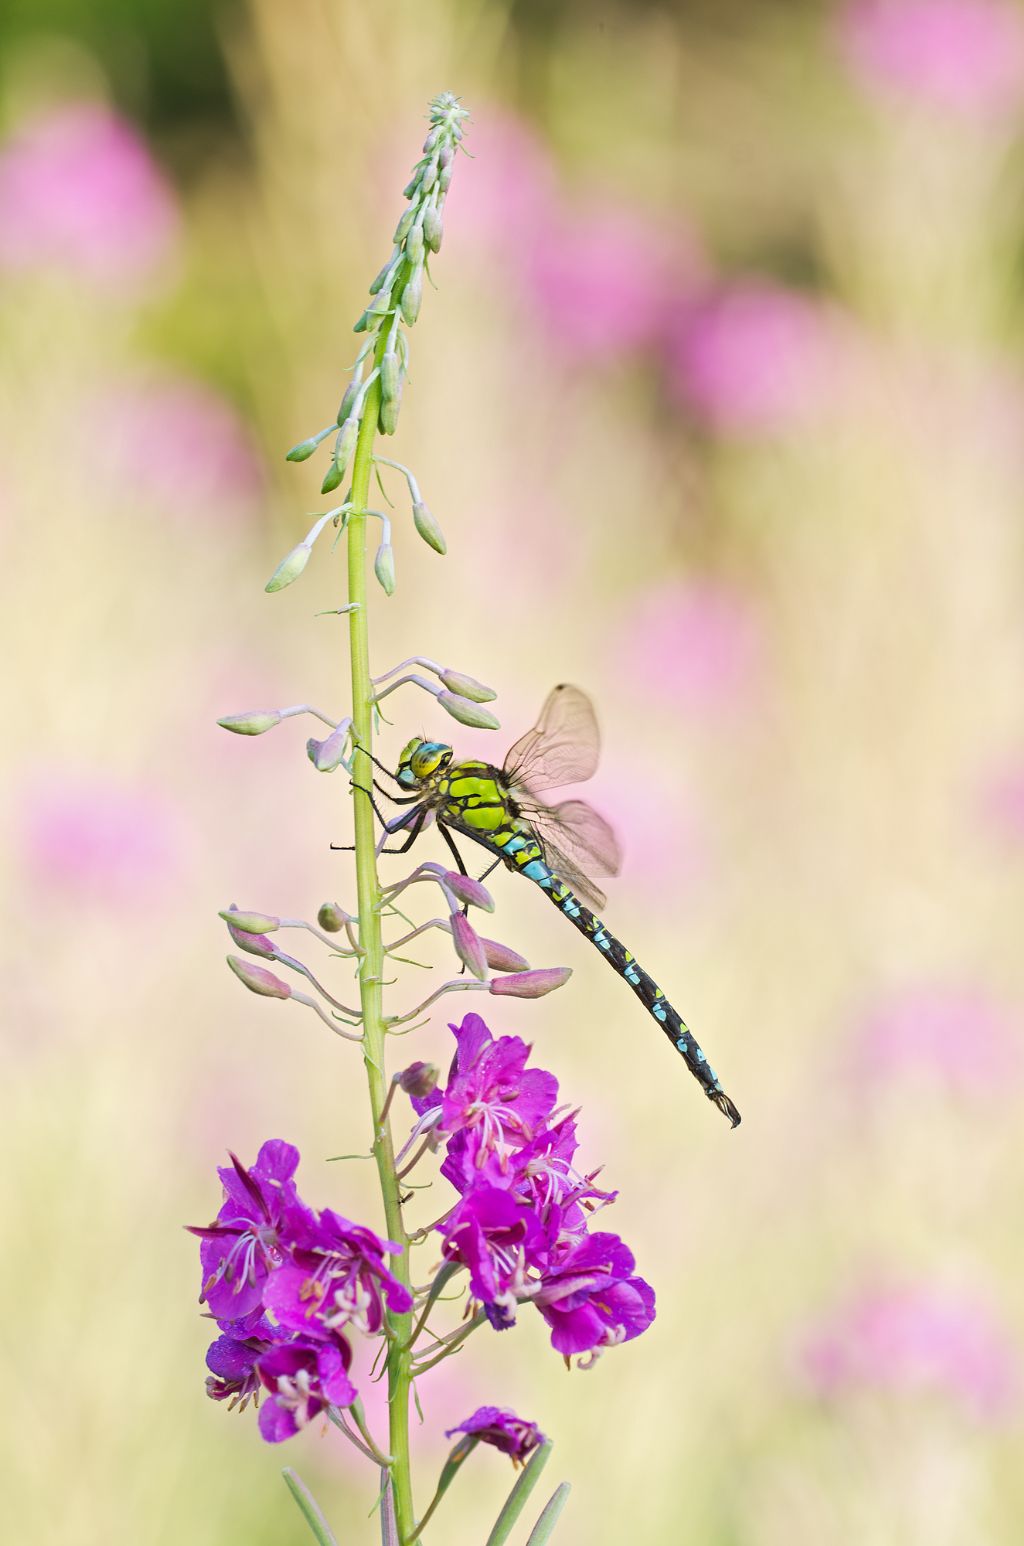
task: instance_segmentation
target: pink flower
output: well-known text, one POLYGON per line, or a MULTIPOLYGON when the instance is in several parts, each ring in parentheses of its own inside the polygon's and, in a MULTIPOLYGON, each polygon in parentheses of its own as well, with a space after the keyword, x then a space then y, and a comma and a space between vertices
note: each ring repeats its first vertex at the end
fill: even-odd
POLYGON ((529 279, 552 341, 569 351, 578 363, 610 358, 622 352, 650 346, 657 340, 682 290, 692 288, 698 264, 692 240, 657 223, 639 209, 602 197, 560 214, 527 255, 529 279))
POLYGON ((107 287, 133 285, 148 278, 174 247, 179 220, 172 193, 134 127, 99 105, 76 103, 24 124, 0 149, 0 267, 23 270, 46 264, 67 269, 75 279, 107 287))
POLYGON ((117 784, 79 770, 69 774, 66 781, 38 778, 22 793, 20 827, 23 863, 36 884, 70 896, 113 905, 139 901, 160 891, 177 870, 180 838, 176 817, 148 790, 139 785, 117 784))
POLYGON ((668 580, 634 596, 615 640, 614 658, 617 671, 633 692, 689 710, 704 710, 734 706, 748 695, 760 677, 763 648, 759 619, 751 602, 737 586, 709 577, 668 580))
POLYGON ((152 506, 173 517, 200 522, 213 512, 223 522, 250 510, 262 487, 262 474, 257 447, 231 404, 205 383, 182 375, 163 372, 112 383, 95 394, 87 409, 90 443, 115 486, 133 490, 136 504, 152 506))
POLYGON ((879 1005, 865 1020, 856 1039, 854 1054, 859 1079, 867 1085, 903 1073, 926 1073, 955 1088, 982 1093, 1002 1088, 1018 1069, 1018 1031, 1004 1011, 982 990, 925 985, 907 989, 879 1005))
POLYGON ((802 1341, 800 1363, 804 1379, 819 1398, 833 1402, 859 1390, 873 1390, 884 1394, 939 1395, 963 1406, 975 1419, 999 1420, 1016 1404, 1017 1351, 990 1306, 980 1299, 924 1283, 902 1287, 866 1286, 828 1316, 802 1341))
POLYGON ((831 316, 810 297, 760 280, 720 291, 685 313, 677 323, 671 343, 671 380, 682 403, 714 429, 740 434, 776 433, 803 422, 820 408, 823 390, 834 386, 837 361, 838 331, 831 316))
POLYGON ((1024 82, 1024 18, 1017 7, 1002 0, 852 0, 839 19, 839 42, 851 69, 866 86, 899 95, 903 93, 935 109, 979 116, 1012 110, 1020 104, 1024 82))

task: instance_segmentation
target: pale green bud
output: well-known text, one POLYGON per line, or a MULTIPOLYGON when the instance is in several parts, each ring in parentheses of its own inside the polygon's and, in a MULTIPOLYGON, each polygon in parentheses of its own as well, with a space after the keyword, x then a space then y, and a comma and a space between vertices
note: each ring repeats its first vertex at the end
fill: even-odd
POLYGON ((490 729, 497 730, 501 725, 494 715, 474 702, 458 694, 443 690, 438 696, 437 701, 451 716, 461 723, 471 728, 490 729))
POLYGON ((292 583, 305 570, 312 548, 305 541, 294 547, 279 564, 264 588, 267 593, 276 593, 292 583))
POLYGON ((395 253, 382 268, 369 287, 369 293, 372 295, 377 295, 391 274, 396 264, 397 253, 395 253))
POLYGON ((341 426, 335 444, 332 465, 324 479, 321 488, 321 494, 330 493, 340 485, 348 463, 355 448, 359 432, 360 421, 351 414, 341 426))
POLYGON ((424 241, 429 249, 437 253, 440 249, 443 235, 443 223, 440 213, 436 208, 431 207, 426 210, 422 225, 424 241))
POLYGON ((466 674, 444 668, 439 674, 440 679, 446 688, 457 694, 474 702, 481 703, 492 701, 497 697, 496 691, 488 687, 466 674))
POLYGON ((447 193, 451 183, 453 172, 453 163, 449 164, 441 168, 438 177, 438 188, 442 194, 447 193))
POLYGON ((420 173, 416 172, 403 190, 403 196, 407 199, 412 199, 416 193, 420 182, 420 173))
POLYGON ((317 920, 320 927, 326 932, 334 933, 339 932, 352 920, 351 916, 342 908, 335 903, 323 903, 318 911, 317 920))
POLYGON ((404 241, 412 226, 416 216, 416 211, 413 209, 408 209, 402 216, 396 228, 393 239, 396 244, 400 244, 404 241))
POLYGON ((423 286, 423 266, 417 266, 404 287, 399 302, 403 318, 409 327, 414 325, 418 317, 422 300, 423 286))
POLYGON ((446 554, 447 548, 446 541, 439 525, 426 504, 421 501, 413 503, 413 516, 415 528, 420 536, 433 550, 442 555, 446 554))
POLYGON ((293 462, 300 462, 306 460, 326 437, 331 433, 332 426, 328 426, 323 430, 292 447, 286 454, 286 460, 293 462))
POLYGON ((375 574, 382 588, 389 597, 393 594, 395 587, 395 569, 393 549, 389 543, 382 542, 377 551, 374 562, 374 568, 375 574))
POLYGON ((258 934, 266 934, 276 931, 280 926, 280 919, 274 916, 255 912, 240 911, 233 906, 226 910, 221 910, 218 915, 226 922, 243 933, 258 934))
POLYGON ((395 396, 381 401, 378 416, 379 428, 383 434, 392 435, 396 432, 400 408, 401 394, 400 390, 395 396))
POLYGON ((263 734, 280 723, 283 717, 279 711, 269 710, 224 717, 217 720, 218 725, 233 733, 250 736, 263 734))
POLYGON ((362 385, 361 381, 353 380, 346 389, 340 404, 336 422, 339 427, 343 425, 349 416, 361 389, 362 385))
POLYGON ((244 985, 258 995, 286 999, 292 996, 292 990, 289 984, 268 970, 229 954, 226 959, 230 968, 244 985))
POLYGON ((366 308, 353 326, 354 333, 361 333, 366 331, 369 326, 371 319, 370 309, 366 308))
POLYGON ((428 155, 435 147, 441 132, 439 126, 435 125, 428 133, 423 145, 423 154, 428 155))
POLYGON ((421 260, 424 244, 424 232, 421 224, 417 224, 411 229, 406 242, 406 253, 409 260, 415 264, 421 260))
POLYGON ((439 167, 443 169, 449 166, 453 162, 455 154, 454 147, 450 144, 445 144, 439 151, 438 159, 439 167))
POLYGON ((333 462, 324 477, 321 486, 321 494, 326 495, 332 493, 340 484, 344 475, 344 469, 333 462))
POLYGON ((400 365, 397 352, 389 348, 383 355, 380 365, 380 373, 381 393, 384 401, 389 401, 398 395, 400 387, 400 365))
POLYGON ((423 168, 419 178, 419 188, 421 193, 426 193, 433 187, 437 177, 437 162, 431 159, 423 168))

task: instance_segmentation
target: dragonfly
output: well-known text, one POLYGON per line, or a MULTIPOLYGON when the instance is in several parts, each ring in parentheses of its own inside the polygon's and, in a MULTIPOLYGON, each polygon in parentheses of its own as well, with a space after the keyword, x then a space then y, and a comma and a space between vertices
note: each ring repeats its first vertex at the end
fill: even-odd
POLYGON ((387 833, 405 833, 405 843, 389 852, 406 852, 432 817, 463 873, 467 873, 453 834, 471 839, 489 852, 496 868, 499 862, 530 879, 611 964, 649 1011, 709 1098, 736 1128, 742 1118, 688 1026, 636 958, 596 915, 607 902, 594 877, 616 876, 622 863, 618 841, 610 824, 585 801, 574 798, 550 805, 544 795, 591 779, 598 766, 600 742, 597 720, 590 698, 579 688, 562 683, 551 690, 537 723, 510 748, 501 768, 479 760, 455 761, 451 745, 415 737, 403 749, 395 772, 378 764, 405 792, 392 802, 410 807, 384 824, 387 833))

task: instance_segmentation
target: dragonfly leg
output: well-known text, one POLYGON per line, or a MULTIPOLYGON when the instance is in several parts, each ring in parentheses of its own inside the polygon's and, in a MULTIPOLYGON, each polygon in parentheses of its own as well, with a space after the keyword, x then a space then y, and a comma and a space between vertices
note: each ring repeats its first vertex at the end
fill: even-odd
POLYGON ((446 843, 455 859, 459 872, 463 875, 468 876, 468 872, 458 849, 446 825, 439 820, 437 824, 446 843))
MULTIPOLYGON (((409 850, 421 831, 427 815, 427 807, 422 807, 417 813, 410 813, 413 818, 406 841, 398 847, 385 847, 379 851, 383 854, 403 854, 409 850)), ((355 845, 350 844, 340 845, 331 843, 330 847, 332 851, 352 851, 355 845)), ((377 812, 379 820, 381 814, 377 812)), ((382 825, 388 825, 382 821, 382 825)))
POLYGON ((496 858, 482 873, 479 878, 480 882, 483 882, 502 862, 501 858, 496 858))

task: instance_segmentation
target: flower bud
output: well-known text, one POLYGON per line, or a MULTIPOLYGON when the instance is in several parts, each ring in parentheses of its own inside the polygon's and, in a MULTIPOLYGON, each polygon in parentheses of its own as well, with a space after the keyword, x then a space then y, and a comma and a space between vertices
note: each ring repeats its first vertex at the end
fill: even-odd
POLYGON ((439 211, 431 205, 425 212, 422 225, 424 242, 431 251, 436 252, 440 250, 443 234, 443 222, 439 211))
POLYGON ((423 154, 428 154, 435 148, 440 134, 440 126, 435 125, 428 133, 423 145, 423 154))
POLYGON ((374 279, 369 288, 369 293, 373 296, 378 294, 392 273, 395 266, 397 254, 394 254, 382 268, 374 279))
POLYGON ((441 148, 438 157, 439 168, 443 169, 447 167, 453 162, 455 154, 454 146, 447 144, 441 148))
POLYGON ((481 937, 480 942, 483 948, 486 961, 490 969, 505 973, 521 973, 529 970, 529 962, 523 957, 503 943, 481 937))
POLYGON ((488 912, 495 912, 495 903, 487 890, 478 880, 458 872, 446 871, 443 876, 444 884, 459 902, 477 907, 488 912))
POLYGON ((426 504, 417 500, 413 505, 413 516, 415 528, 420 536, 433 550, 442 555, 447 552, 446 541, 439 525, 426 504))
POLYGON ((232 905, 229 909, 220 911, 218 916, 234 928, 244 933, 257 934, 264 934, 276 931, 280 926, 280 919, 271 915, 267 915, 257 912, 246 912, 240 911, 232 905))
POLYGON ((393 549, 389 543, 382 542, 377 551, 374 562, 374 568, 375 574, 382 588, 389 597, 393 594, 395 587, 395 569, 393 549))
POLYGON ((406 238, 414 222, 416 213, 415 209, 407 209, 399 221, 394 234, 393 240, 396 245, 400 245, 406 238))
POLYGON ((437 177, 437 162, 431 159, 423 168, 419 177, 419 189, 421 193, 427 193, 433 187, 437 177))
POLYGON ((403 318, 408 326, 414 325, 418 317, 422 300, 423 282, 423 266, 417 266, 404 286, 399 302, 403 318))
POLYGON ((362 387, 362 383, 354 379, 346 389, 339 407, 336 422, 339 427, 343 425, 349 417, 357 397, 362 387))
POLYGON ((286 454, 286 460, 293 462, 300 462, 307 459, 332 430, 329 426, 323 430, 292 447, 286 454))
POLYGON ((448 191, 451 183, 453 172, 453 164, 449 163, 441 168, 438 177, 438 188, 443 195, 448 191))
POLYGON ((244 714, 228 716, 218 719, 218 725, 236 734, 252 736, 263 734, 280 723, 283 717, 277 709, 267 711, 255 711, 244 714))
POLYGON ((307 741, 306 749, 309 759, 317 770, 323 772, 333 771, 343 762, 351 726, 349 720, 337 728, 321 741, 311 738, 307 741))
POLYGON ((565 967, 552 968, 526 971, 512 976, 501 976, 491 979, 488 990, 496 996, 511 996, 525 998, 539 998, 564 985, 572 975, 572 969, 565 967))
POLYGON ((437 702, 455 719, 468 727, 484 729, 498 729, 501 725, 494 715, 467 698, 449 691, 442 691, 437 698, 437 702))
POLYGON ((228 926, 229 932, 235 944, 245 951, 269 960, 276 958, 277 952, 270 939, 265 934, 245 933, 229 921, 228 926))
POLYGON ((422 1099, 431 1094, 436 1087, 439 1079, 439 1070, 435 1065, 421 1061, 415 1061, 394 1077, 405 1094, 422 1099))
POLYGON ((399 380, 399 391, 389 399, 382 399, 378 411, 378 421, 381 434, 392 435, 396 432, 400 408, 401 396, 401 380, 399 380))
POLYGON ((424 243, 424 233, 421 224, 415 224, 410 231, 405 246, 407 256, 414 265, 421 261, 424 243))
POLYGON ((371 320, 371 314, 368 307, 362 313, 353 326, 353 332, 358 334, 367 331, 371 320))
POLYGON ((292 996, 291 986, 266 969, 247 962, 237 957, 229 955, 226 959, 229 966, 243 984, 257 995, 285 999, 292 996))
POLYGON ((265 586, 266 593, 275 593, 285 588, 301 575, 307 565, 312 549, 310 545, 304 541, 291 550, 279 564, 265 586))
POLYGON ((321 905, 317 914, 317 921, 321 929, 330 933, 340 932, 346 924, 352 921, 351 916, 337 904, 328 902, 321 905))
POLYGON ((389 348, 383 355, 380 365, 380 378, 382 399, 386 402, 398 396, 400 385, 400 367, 397 352, 389 348))
POLYGON ((420 182, 420 174, 418 171, 409 181, 403 190, 403 197, 407 199, 412 199, 416 193, 420 182))
POLYGON ((438 675, 444 686, 462 697, 477 703, 493 701, 497 696, 496 692, 470 676, 444 667, 438 675))
POLYGON ((321 486, 321 494, 326 495, 334 491, 340 484, 344 475, 344 468, 333 462, 324 477, 321 486))
POLYGON ((460 912, 453 912, 450 918, 450 928, 456 954, 472 974, 481 981, 486 980, 488 974, 486 958, 481 941, 465 915, 460 912))

